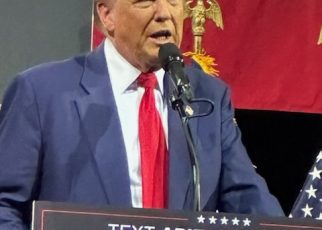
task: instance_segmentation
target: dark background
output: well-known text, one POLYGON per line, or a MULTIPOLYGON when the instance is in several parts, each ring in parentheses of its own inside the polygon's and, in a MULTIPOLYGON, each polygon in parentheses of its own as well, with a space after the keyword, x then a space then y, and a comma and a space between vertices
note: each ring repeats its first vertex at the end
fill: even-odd
POLYGON ((288 112, 268 111, 242 110, 236 110, 236 118, 239 126, 242 132, 242 139, 255 166, 257 166, 257 170, 266 180, 272 193, 279 199, 286 214, 289 213, 310 169, 315 161, 315 158, 322 147, 322 116, 318 114, 292 113, 288 112))
MULTIPOLYGON (((91 0, 30 0, 26 1, 20 0, 2 0, 0 10, 0 99, 2 96, 5 88, 17 73, 29 67, 42 62, 64 58, 88 51, 90 47, 91 7, 91 0)), ((319 150, 322 149, 322 115, 270 111, 236 110, 236 118, 243 135, 243 141, 254 164, 258 167, 257 171, 266 179, 270 189, 279 199, 287 215, 299 192, 319 150)))
POLYGON ((91 15, 91 0, 1 0, 0 11, 0 95, 2 95, 5 88, 16 73, 36 64, 47 61, 69 57, 78 53, 88 51, 90 47, 91 15))

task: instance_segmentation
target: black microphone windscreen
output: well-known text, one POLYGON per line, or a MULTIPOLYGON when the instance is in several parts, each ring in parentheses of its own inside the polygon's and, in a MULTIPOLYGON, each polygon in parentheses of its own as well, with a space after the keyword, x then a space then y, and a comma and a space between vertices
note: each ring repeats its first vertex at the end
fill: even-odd
POLYGON ((183 60, 182 55, 178 47, 173 43, 167 43, 162 45, 161 44, 159 51, 158 56, 163 69, 165 69, 165 71, 168 71, 168 64, 172 62, 173 61, 180 61, 183 65, 183 60))

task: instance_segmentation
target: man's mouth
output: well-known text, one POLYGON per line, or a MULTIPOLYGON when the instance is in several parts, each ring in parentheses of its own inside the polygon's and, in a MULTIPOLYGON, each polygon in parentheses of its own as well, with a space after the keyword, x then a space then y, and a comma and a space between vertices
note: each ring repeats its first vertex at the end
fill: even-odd
POLYGON ((162 31, 158 31, 152 34, 151 35, 152 38, 162 41, 164 41, 170 38, 172 34, 171 33, 170 31, 166 30, 160 30, 162 31))

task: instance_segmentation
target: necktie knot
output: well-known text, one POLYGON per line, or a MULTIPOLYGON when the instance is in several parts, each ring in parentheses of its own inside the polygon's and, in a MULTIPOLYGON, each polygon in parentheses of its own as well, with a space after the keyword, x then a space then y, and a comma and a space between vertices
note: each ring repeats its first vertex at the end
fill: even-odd
POLYGON ((153 72, 149 72, 147 73, 141 73, 138 78, 138 85, 143 87, 146 88, 150 88, 154 89, 155 88, 157 84, 157 80, 155 74, 153 72))

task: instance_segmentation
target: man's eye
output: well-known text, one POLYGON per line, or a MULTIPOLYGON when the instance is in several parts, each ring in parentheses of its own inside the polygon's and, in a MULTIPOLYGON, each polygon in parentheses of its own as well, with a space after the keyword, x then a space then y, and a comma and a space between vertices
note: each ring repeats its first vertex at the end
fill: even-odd
POLYGON ((135 4, 137 6, 141 8, 145 8, 151 6, 153 4, 154 0, 138 0, 140 1, 136 1, 135 4))
POLYGON ((169 3, 174 6, 177 5, 178 5, 179 1, 180 0, 168 0, 169 3))

